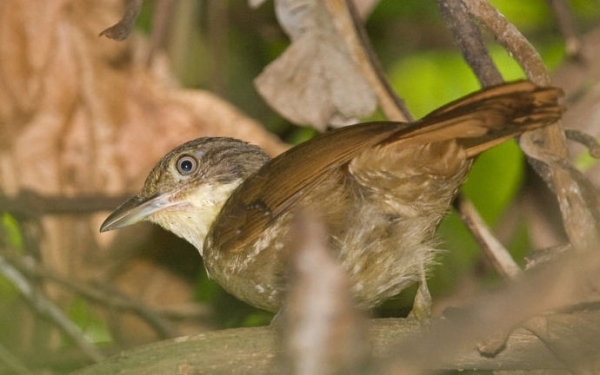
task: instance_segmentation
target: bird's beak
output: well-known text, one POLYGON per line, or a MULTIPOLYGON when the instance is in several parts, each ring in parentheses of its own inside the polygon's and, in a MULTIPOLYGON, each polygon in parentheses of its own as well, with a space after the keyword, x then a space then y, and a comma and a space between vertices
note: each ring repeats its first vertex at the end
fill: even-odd
POLYGON ((108 231, 125 227, 142 221, 148 218, 148 216, 156 212, 179 204, 177 201, 172 199, 172 194, 166 193, 150 197, 145 197, 135 196, 121 204, 102 224, 100 228, 100 232, 108 231))

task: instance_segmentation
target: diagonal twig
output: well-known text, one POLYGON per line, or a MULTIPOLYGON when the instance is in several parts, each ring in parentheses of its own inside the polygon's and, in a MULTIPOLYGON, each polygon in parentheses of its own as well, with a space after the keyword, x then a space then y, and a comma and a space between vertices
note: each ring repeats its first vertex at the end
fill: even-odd
POLYGON ((493 266, 499 274, 509 279, 515 279, 523 275, 523 272, 507 250, 495 237, 488 226, 483 220, 472 203, 460 194, 455 201, 454 204, 462 219, 465 224, 482 248, 493 266))
POLYGON ((39 314, 46 317, 56 324, 67 336, 71 338, 82 351, 91 359, 96 362, 104 359, 104 355, 91 343, 87 339, 79 327, 72 322, 55 304, 40 293, 36 291, 36 289, 19 270, 9 263, 5 257, 0 255, 0 273, 11 282, 20 293, 34 308, 39 314))

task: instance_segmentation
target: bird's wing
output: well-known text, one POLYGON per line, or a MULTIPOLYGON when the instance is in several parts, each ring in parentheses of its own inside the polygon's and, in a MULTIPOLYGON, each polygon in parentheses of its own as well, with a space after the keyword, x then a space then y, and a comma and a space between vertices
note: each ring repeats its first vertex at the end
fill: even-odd
POLYGON ((345 165, 360 152, 381 142, 392 134, 409 125, 403 123, 383 122, 375 122, 346 127, 319 135, 310 141, 297 146, 273 159, 240 185, 233 193, 222 209, 209 234, 213 247, 225 252, 237 252, 253 242, 273 220, 297 206, 303 195, 320 182, 337 168, 345 165))
POLYGON ((471 157, 522 132, 546 125, 559 119, 564 109, 556 102, 563 92, 556 88, 540 88, 528 81, 520 81, 483 90, 451 103, 431 113, 420 121, 411 124, 388 122, 365 123, 338 129, 318 136, 310 141, 295 147, 273 159, 238 187, 224 206, 209 234, 212 246, 224 252, 238 252, 254 242, 269 224, 283 213, 293 209, 304 195, 336 169, 345 165, 360 153, 374 146, 389 147, 398 147, 455 140, 465 149, 466 157, 471 157))
POLYGON ((421 120, 412 124, 407 131, 400 131, 384 141, 385 144, 393 144, 398 147, 410 142, 411 144, 433 142, 455 139, 465 150, 468 157, 473 157, 486 150, 530 130, 542 127, 557 121, 564 111, 564 107, 558 104, 558 100, 563 94, 561 89, 553 87, 539 87, 529 81, 518 81, 484 89, 471 94, 445 105, 430 113, 421 120))

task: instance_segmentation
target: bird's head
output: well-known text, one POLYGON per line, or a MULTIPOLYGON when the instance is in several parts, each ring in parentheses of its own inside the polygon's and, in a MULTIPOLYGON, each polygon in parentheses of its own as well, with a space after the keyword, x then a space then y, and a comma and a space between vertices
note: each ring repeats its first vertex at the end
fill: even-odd
POLYGON ((204 238, 223 205, 237 186, 245 179, 267 162, 269 158, 260 148, 232 138, 199 138, 179 146, 162 158, 149 174, 140 193, 123 203, 105 220, 100 229, 101 232, 121 228, 142 221, 150 221, 159 225, 191 243, 202 253, 204 238))

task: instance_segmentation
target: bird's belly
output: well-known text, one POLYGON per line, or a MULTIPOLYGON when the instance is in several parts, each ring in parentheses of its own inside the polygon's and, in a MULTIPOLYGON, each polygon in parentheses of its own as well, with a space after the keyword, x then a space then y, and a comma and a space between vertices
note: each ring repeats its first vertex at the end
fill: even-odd
MULTIPOLYGON (((323 221, 327 228, 329 236, 329 246, 333 255, 347 271, 351 281, 351 290, 359 307, 371 308, 397 294, 420 278, 425 267, 432 263, 435 252, 432 240, 434 229, 447 210, 443 207, 438 209, 406 214, 390 212, 388 205, 381 205, 381 199, 368 199, 347 182, 343 184, 336 183, 328 187, 326 183, 306 197, 305 205, 323 221), (337 204, 324 204, 332 200, 337 204)), ((251 245, 231 256, 228 262, 217 262, 205 259, 207 270, 228 292, 254 306, 271 311, 278 311, 281 306, 287 285, 288 261, 288 251, 293 251, 294 240, 288 236, 292 222, 292 212, 287 212, 277 218, 251 245)), ((227 254, 227 249, 211 249, 212 254, 227 254)))
MULTIPOLYGON (((434 217, 420 219, 418 223, 382 215, 372 215, 364 222, 353 220, 347 223, 347 230, 331 233, 329 239, 329 243, 332 253, 348 273, 351 283, 351 291, 359 307, 364 308, 371 308, 398 294, 404 289, 419 280, 424 268, 431 264, 435 253, 435 248, 427 237, 431 237, 430 232, 439 219, 434 217), (405 235, 408 225, 412 230, 410 236, 405 235), (415 225, 422 227, 419 233, 415 232, 415 225)), ((287 285, 288 259, 286 252, 294 249, 293 238, 288 238, 286 221, 290 218, 284 218, 281 223, 285 230, 271 230, 279 235, 267 232, 244 254, 238 254, 224 267, 217 267, 211 262, 205 262, 210 275, 231 294, 256 307, 275 312, 281 307, 287 285)))

